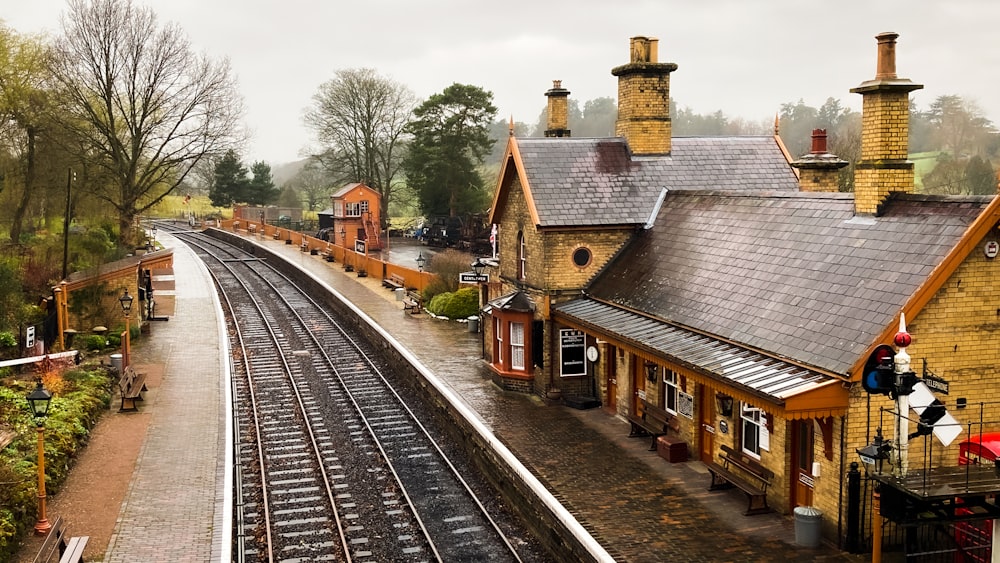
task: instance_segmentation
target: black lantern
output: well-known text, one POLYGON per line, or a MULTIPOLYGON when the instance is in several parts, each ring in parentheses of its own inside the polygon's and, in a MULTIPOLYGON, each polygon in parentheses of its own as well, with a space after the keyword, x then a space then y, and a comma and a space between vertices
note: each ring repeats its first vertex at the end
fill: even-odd
POLYGON ((889 453, 891 450, 891 444, 884 440, 880 427, 878 427, 872 443, 862 448, 856 450, 865 466, 867 471, 881 474, 884 461, 889 458, 889 453))
POLYGON ((342 238, 342 245, 346 245, 346 228, 342 226, 341 231, 340 229, 340 234, 342 238))
POLYGON ((418 269, 421 273, 426 263, 426 259, 422 254, 422 252, 420 252, 415 260, 418 266, 418 269))
POLYGON ((43 418, 47 416, 52 395, 48 390, 44 388, 43 383, 39 378, 36 388, 31 391, 26 398, 29 404, 32 413, 35 418, 43 418))
POLYGON ((122 309, 125 315, 128 316, 130 312, 133 300, 133 298, 128 292, 127 288, 123 291, 123 295, 119 299, 122 309))
POLYGON ((725 417, 731 417, 733 413, 734 398, 731 396, 723 394, 719 394, 716 396, 720 414, 725 417))
POLYGON ((482 275, 487 265, 481 259, 477 257, 476 261, 471 264, 472 269, 474 273, 475 273, 477 277, 482 275))
POLYGON ((646 372, 646 376, 649 382, 656 382, 657 366, 654 362, 645 362, 644 367, 646 372))

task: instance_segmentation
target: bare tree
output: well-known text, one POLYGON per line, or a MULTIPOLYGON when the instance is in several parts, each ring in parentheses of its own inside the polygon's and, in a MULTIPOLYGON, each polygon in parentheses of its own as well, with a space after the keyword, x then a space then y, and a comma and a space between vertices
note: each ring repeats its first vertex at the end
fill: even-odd
POLYGON ((128 0, 69 0, 69 14, 62 19, 63 36, 57 40, 52 70, 72 118, 67 125, 84 141, 85 158, 104 168, 110 184, 93 187, 96 195, 114 207, 118 214, 121 242, 126 247, 135 244, 134 220, 179 186, 200 162, 242 142, 241 116, 243 107, 227 59, 217 62, 195 54, 180 28, 174 24, 158 25, 155 13, 128 0))
POLYGON ((336 174, 336 183, 363 182, 380 193, 383 227, 387 224, 389 202, 397 186, 396 181, 400 168, 404 128, 411 116, 417 99, 408 88, 390 79, 379 76, 374 70, 361 68, 337 71, 335 78, 323 84, 313 98, 313 104, 306 112, 304 120, 315 132, 324 152, 316 156, 332 174, 336 174))

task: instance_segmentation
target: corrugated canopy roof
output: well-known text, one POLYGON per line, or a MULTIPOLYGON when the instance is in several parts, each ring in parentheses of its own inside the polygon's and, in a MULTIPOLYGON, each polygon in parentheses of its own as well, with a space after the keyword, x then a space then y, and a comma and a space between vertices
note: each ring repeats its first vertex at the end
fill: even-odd
POLYGON ((556 306, 553 311, 560 322, 613 339, 647 357, 660 356, 681 367, 690 375, 713 387, 723 389, 746 401, 787 418, 820 418, 843 414, 847 405, 847 392, 840 379, 668 323, 590 298, 581 298, 556 306))

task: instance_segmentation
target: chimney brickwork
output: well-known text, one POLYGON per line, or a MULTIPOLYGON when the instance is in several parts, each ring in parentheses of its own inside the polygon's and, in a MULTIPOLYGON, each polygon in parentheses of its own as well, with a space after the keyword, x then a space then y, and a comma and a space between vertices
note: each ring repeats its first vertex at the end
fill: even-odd
POLYGON ((553 87, 544 94, 548 97, 547 112, 547 128, 544 132, 544 137, 571 137, 571 132, 568 126, 568 97, 571 92, 563 88, 562 89, 560 80, 553 80, 553 87))
POLYGON ((912 193, 914 185, 913 163, 908 161, 909 92, 923 88, 907 79, 897 78, 895 68, 895 49, 897 33, 882 33, 877 36, 878 52, 876 77, 850 90, 863 96, 861 157, 855 168, 855 212, 862 215, 874 215, 878 213, 879 207, 892 192, 912 193))
POLYGON ((618 118, 616 122, 616 135, 625 137, 633 154, 642 155, 668 155, 671 151, 671 133, 669 83, 670 73, 678 68, 675 63, 658 63, 658 39, 641 37, 630 38, 630 63, 612 69, 612 74, 618 78, 618 118))
POLYGON ((791 166, 800 169, 799 189, 804 192, 839 192, 839 171, 850 163, 828 152, 826 129, 815 129, 812 133, 811 152, 792 162, 791 166))

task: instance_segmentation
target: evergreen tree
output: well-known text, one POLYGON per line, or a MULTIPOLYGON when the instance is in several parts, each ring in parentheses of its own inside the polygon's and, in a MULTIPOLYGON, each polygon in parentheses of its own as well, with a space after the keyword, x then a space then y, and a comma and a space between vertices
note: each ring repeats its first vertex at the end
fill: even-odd
POLYGON ((986 160, 976 155, 969 159, 965 172, 966 181, 968 186, 968 193, 978 195, 992 195, 997 193, 997 178, 994 170, 991 164, 986 160))
POLYGON ((275 186, 271 173, 271 169, 269 165, 262 161, 258 161, 252 165, 251 170, 253 176, 247 187, 246 194, 246 203, 251 205, 264 206, 272 203, 277 200, 281 192, 279 188, 275 186))
POLYGON ((484 182, 477 169, 489 152, 493 144, 488 131, 498 109, 492 105, 492 93, 475 86, 456 83, 446 88, 442 93, 433 95, 414 111, 415 119, 408 124, 407 129, 413 136, 410 151, 403 163, 409 185, 417 194, 420 208, 424 214, 457 216, 465 213, 480 211, 487 198, 484 182))
POLYGON ((215 167, 213 185, 209 193, 211 204, 217 207, 230 207, 236 202, 245 202, 249 184, 248 171, 241 162, 235 151, 229 149, 215 167))

